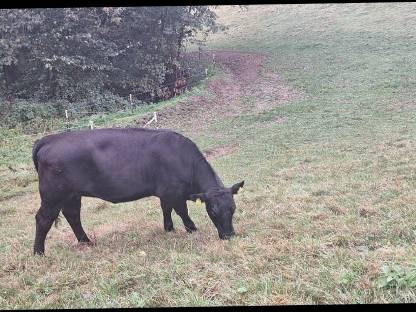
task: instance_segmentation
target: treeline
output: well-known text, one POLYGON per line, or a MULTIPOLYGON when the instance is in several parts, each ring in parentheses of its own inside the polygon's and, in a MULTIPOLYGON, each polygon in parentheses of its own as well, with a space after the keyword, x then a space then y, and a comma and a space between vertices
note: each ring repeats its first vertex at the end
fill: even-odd
POLYGON ((183 48, 187 40, 196 40, 195 34, 206 35, 219 29, 214 12, 208 6, 168 6, 170 7, 86 8, 23 9, 0 9, 0 119, 9 124, 20 121, 26 121, 37 116, 50 116, 61 114, 65 105, 76 107, 87 103, 92 111, 108 111, 115 110, 124 105, 130 93, 135 99, 145 102, 156 101, 171 97, 177 92, 178 84, 187 80, 191 74, 183 62, 183 48))

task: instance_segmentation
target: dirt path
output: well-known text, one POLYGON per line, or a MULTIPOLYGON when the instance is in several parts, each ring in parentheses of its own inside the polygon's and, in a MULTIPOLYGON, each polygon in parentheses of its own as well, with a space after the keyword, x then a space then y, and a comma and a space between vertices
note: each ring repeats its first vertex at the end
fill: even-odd
MULTIPOLYGON (((196 131, 206 127, 211 121, 228 116, 237 116, 243 113, 260 113, 271 109, 286 102, 299 98, 301 94, 285 83, 277 73, 272 72, 265 67, 266 56, 258 53, 246 53, 231 51, 209 51, 202 56, 210 60, 215 60, 215 64, 224 74, 219 78, 211 80, 207 87, 208 94, 189 97, 185 100, 159 112, 157 123, 153 123, 150 127, 166 128, 196 131)), ((212 149, 203 151, 208 160, 234 152, 239 146, 222 146, 212 149)), ((144 125, 151 117, 144 117, 135 121, 139 125, 144 125)), ((275 122, 287 122, 284 117, 275 122)))
MULTIPOLYGON (((182 130, 196 131, 208 125, 211 121, 228 116, 237 116, 243 113, 260 113, 268 110, 299 97, 301 94, 285 83, 278 74, 267 70, 264 64, 267 59, 265 55, 256 53, 246 53, 231 51, 210 51, 204 54, 205 58, 215 61, 215 66, 219 67, 224 74, 219 78, 211 80, 207 87, 208 95, 193 96, 158 113, 158 122, 153 124, 152 127, 175 129, 179 126, 182 130)), ((208 160, 232 153, 238 148, 237 144, 230 146, 222 146, 203 151, 208 160)), ((137 124, 142 125, 149 119, 148 117, 137 120, 137 124)), ((286 118, 281 118, 276 122, 286 122, 286 118)))
MULTIPOLYGON (((198 129, 210 120, 225 116, 231 116, 238 115, 242 112, 259 112, 266 111, 284 102, 290 101, 300 96, 298 92, 283 82, 280 76, 276 73, 266 70, 265 66, 266 56, 262 54, 225 51, 209 51, 203 55, 210 60, 215 59, 215 66, 219 67, 225 74, 224 78, 215 79, 209 82, 207 88, 209 95, 193 96, 158 113, 158 122, 152 127, 167 128, 175 128, 179 123, 181 128, 198 129)), ((143 125, 150 117, 137 119, 137 124, 143 125)))

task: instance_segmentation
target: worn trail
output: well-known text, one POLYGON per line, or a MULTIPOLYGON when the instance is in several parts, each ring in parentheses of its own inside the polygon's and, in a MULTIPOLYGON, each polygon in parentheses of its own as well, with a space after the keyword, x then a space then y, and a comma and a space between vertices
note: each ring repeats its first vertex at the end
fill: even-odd
MULTIPOLYGON (((209 126, 210 122, 226 116, 237 116, 243 114, 253 114, 264 112, 284 103, 291 101, 300 96, 300 93, 285 83, 278 73, 272 72, 265 66, 267 59, 267 55, 256 53, 249 53, 230 51, 208 51, 202 57, 212 61, 216 67, 220 68, 223 74, 208 83, 206 94, 190 97, 158 113, 158 122, 151 125, 153 127, 175 129, 179 127, 182 131, 197 131, 209 126)), ((237 146, 223 146, 203 152, 209 160, 231 153, 236 150, 237 146)), ((137 119, 136 124, 142 125, 146 123, 148 117, 137 119)), ((282 123, 287 120, 278 120, 282 123)))
MULTIPOLYGON (((284 82, 278 74, 267 69, 265 65, 267 58, 264 54, 227 51, 210 51, 205 53, 203 57, 214 61, 216 66, 220 68, 225 75, 209 82, 207 88, 208 94, 189 97, 173 106, 159 112, 157 125, 153 123, 153 127, 166 128, 171 128, 179 124, 181 128, 197 129, 207 124, 207 121, 215 119, 221 116, 233 116, 245 113, 266 111, 278 105, 292 100, 298 97, 299 93, 284 82)), ((143 124, 148 117, 137 120, 137 124, 143 124)))

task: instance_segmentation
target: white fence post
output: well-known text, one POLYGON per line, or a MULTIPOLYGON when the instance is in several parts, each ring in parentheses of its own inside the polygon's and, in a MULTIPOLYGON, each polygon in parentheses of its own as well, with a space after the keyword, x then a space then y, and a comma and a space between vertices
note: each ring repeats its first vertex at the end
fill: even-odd
POLYGON ((151 119, 143 126, 146 127, 152 123, 153 121, 157 122, 157 113, 155 112, 154 111, 152 119, 151 119))
POLYGON ((69 118, 68 120, 69 116, 68 118, 68 112, 65 108, 65 112, 66 124, 67 131, 69 131, 69 118))

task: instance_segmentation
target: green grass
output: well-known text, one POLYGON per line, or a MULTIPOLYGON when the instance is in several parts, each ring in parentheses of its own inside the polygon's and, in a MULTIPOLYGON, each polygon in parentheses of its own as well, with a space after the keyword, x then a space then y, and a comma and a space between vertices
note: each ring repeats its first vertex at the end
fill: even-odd
MULTIPOLYGON (((228 34, 213 35, 208 43, 210 48, 264 53, 269 57, 262 73, 276 72, 302 96, 283 103, 272 95, 267 109, 260 111, 253 108, 261 100, 254 95, 236 99, 235 103, 246 107, 237 115, 229 116, 215 110, 195 128, 186 123, 187 116, 173 120, 173 128, 191 137, 203 150, 239 144, 235 152, 213 159, 211 163, 227 185, 245 179, 245 189, 235 197, 237 206, 234 223, 238 236, 229 242, 218 241, 214 228, 205 211, 195 204, 189 203, 190 214, 199 229, 196 234, 187 235, 178 217, 173 215, 176 233, 163 232, 161 209, 156 198, 116 205, 92 199, 83 199, 82 220, 88 234, 96 238, 97 244, 94 248, 79 247, 65 219, 58 228, 52 228, 47 240, 45 258, 31 257, 35 226, 34 219, 39 203, 34 174, 30 161, 30 151, 33 139, 12 131, 1 130, 0 167, 1 197, 9 199, 0 202, 0 226, 5 234, 0 240, 0 308, 17 308, 177 306, 415 302, 414 271, 416 228, 416 182, 415 103, 416 71, 413 47, 416 43, 416 5, 412 3, 323 4, 264 6, 249 7, 248 12, 238 13, 238 9, 222 6, 217 9, 220 20, 229 26, 228 34), (18 172, 7 169, 10 164, 18 172)), ((127 125, 143 115, 186 101, 195 105, 195 95, 215 98, 203 85, 192 93, 155 106, 96 118, 96 125, 127 125)), ((213 80, 226 77, 217 72, 213 80)))

